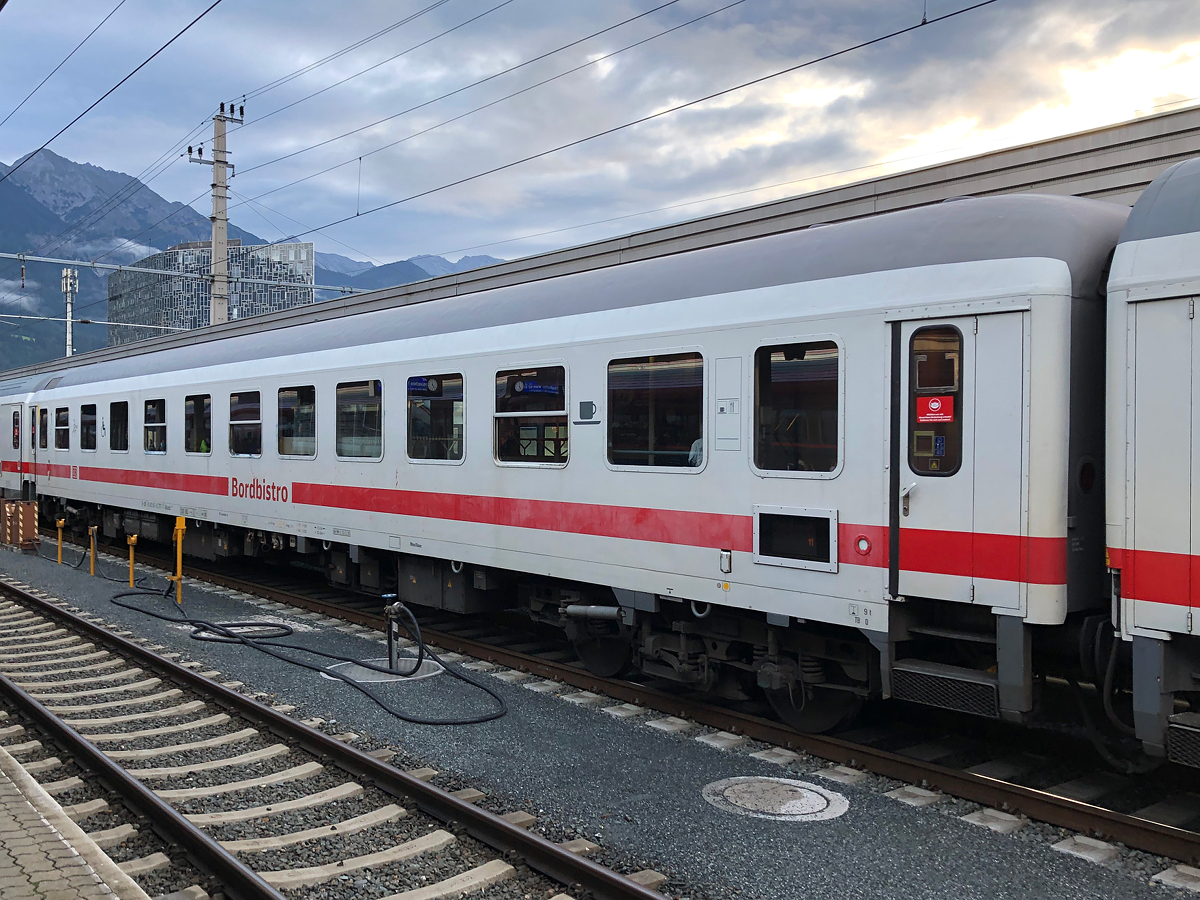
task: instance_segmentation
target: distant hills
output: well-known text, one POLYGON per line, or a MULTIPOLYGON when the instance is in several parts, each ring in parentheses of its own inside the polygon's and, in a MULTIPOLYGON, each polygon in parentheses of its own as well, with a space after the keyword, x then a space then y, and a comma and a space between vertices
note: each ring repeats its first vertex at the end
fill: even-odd
MULTIPOLYGON (((210 239, 210 220, 185 204, 166 200, 132 176, 85 163, 81 164, 44 149, 0 185, 0 251, 73 259, 92 259, 107 253, 103 261, 128 264, 177 243, 210 239)), ((335 253, 316 253, 316 283, 367 289, 388 287, 501 262, 490 255, 465 257, 456 262, 427 255, 379 266, 335 253)), ((63 317, 65 304, 60 288, 61 264, 27 263, 23 287, 19 261, 0 260, 0 313, 63 317)), ((64 355, 64 322, 0 319, 0 371, 64 355)), ((102 272, 80 268, 80 292, 76 300, 76 317, 103 320, 107 314, 107 276, 102 272)), ((77 352, 105 346, 106 328, 96 325, 76 325, 74 335, 77 352)), ((269 242, 231 222, 228 235, 250 245, 269 242)), ((11 167, 0 163, 0 177, 11 167)), ((319 300, 335 295, 318 293, 319 300)))

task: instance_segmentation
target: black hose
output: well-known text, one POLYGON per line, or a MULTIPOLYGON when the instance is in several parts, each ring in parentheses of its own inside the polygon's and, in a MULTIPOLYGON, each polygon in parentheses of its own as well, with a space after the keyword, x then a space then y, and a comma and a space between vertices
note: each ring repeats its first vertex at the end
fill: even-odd
POLYGON ((1130 737, 1136 737, 1136 729, 1128 725, 1117 716, 1113 706, 1113 685, 1118 651, 1121 642, 1114 633, 1103 680, 1102 697, 1105 714, 1112 724, 1123 734, 1130 737))
POLYGON ((1069 682, 1077 701, 1089 739, 1093 747, 1105 762, 1117 771, 1127 775, 1136 775, 1145 774, 1162 766, 1166 760, 1151 760, 1146 764, 1140 765, 1131 760, 1122 759, 1113 754, 1107 746, 1093 719, 1078 681, 1071 677, 1069 682))
POLYGON ((280 643, 279 639, 293 635, 291 627, 271 622, 213 623, 183 615, 178 618, 124 602, 123 598, 147 596, 163 600, 175 586, 169 583, 162 592, 145 589, 118 592, 110 600, 117 606, 167 622, 192 626, 191 639, 228 643, 238 643, 292 665, 342 680, 362 693, 387 712, 405 722, 422 725, 461 725, 478 724, 497 719, 507 714, 507 703, 496 690, 443 662, 421 639, 419 627, 411 611, 401 604, 413 627, 409 632, 418 646, 418 662, 411 672, 401 673, 357 659, 329 653, 301 645, 280 643), (334 669, 314 664, 283 654, 280 650, 289 650, 312 654, 327 659, 354 664, 377 672, 408 677, 416 673, 425 656, 432 658, 449 674, 487 693, 496 703, 498 709, 472 717, 436 719, 408 714, 396 709, 362 683, 334 669), (267 637, 253 637, 243 633, 245 629, 269 632, 267 637), (277 629, 272 635, 269 629, 277 629))

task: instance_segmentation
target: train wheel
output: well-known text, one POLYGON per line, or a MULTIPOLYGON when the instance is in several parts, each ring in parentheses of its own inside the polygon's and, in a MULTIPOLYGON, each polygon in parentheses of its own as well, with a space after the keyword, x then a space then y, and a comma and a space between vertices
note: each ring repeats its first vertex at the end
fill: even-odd
POLYGON ((625 672, 631 663, 632 649, 630 641, 619 635, 605 636, 586 636, 574 641, 573 645, 580 659, 590 673, 599 677, 615 677, 625 672))
POLYGON ((776 713, 787 725, 803 733, 824 733, 848 723, 856 717, 863 704, 863 698, 853 692, 816 686, 805 688, 798 684, 789 689, 764 690, 770 704, 776 713))

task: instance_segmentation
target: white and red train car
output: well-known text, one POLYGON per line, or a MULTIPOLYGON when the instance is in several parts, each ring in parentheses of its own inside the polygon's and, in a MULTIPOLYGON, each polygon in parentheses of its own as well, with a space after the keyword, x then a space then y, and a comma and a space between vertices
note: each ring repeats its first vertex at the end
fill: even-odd
MULTIPOLYGON (((203 557, 270 554, 325 571, 334 583, 457 612, 510 608, 567 630, 587 665, 604 674, 632 668, 737 698, 762 690, 785 719, 806 730, 830 729, 853 715, 866 697, 894 697, 1021 722, 1034 712, 1041 675, 1103 680, 1109 650, 1133 640, 1133 696, 1146 661, 1139 639, 1174 646, 1183 618, 1139 620, 1142 597, 1118 600, 1105 561, 1105 499, 1136 483, 1133 458, 1105 472, 1105 295, 1114 248, 1113 281, 1143 291, 1142 247, 1161 237, 1118 241, 1131 212, 1119 205, 1068 197, 1021 195, 957 201, 485 290, 304 321, 307 312, 205 335, 168 338, 0 374, 0 411, 13 436, 0 444, 5 493, 40 498, 45 515, 168 541, 172 515, 189 518, 185 551, 203 557)), ((1163 688, 1152 728, 1139 704, 1138 733, 1157 751, 1186 688, 1163 688)), ((1129 541, 1109 518, 1110 565, 1117 571, 1159 546, 1129 541)), ((1149 308, 1107 293, 1109 348, 1127 327, 1113 312, 1149 308)), ((1155 255, 1166 283, 1191 251, 1155 255)), ((1156 213, 1138 204, 1126 237, 1156 213)), ((1154 461, 1156 483, 1170 485, 1174 470, 1154 461)), ((1128 683, 1126 654, 1118 652, 1118 686, 1128 683)), ((1178 427, 1185 400, 1160 425, 1178 427)), ((1163 349, 1147 365, 1170 364, 1163 349)))

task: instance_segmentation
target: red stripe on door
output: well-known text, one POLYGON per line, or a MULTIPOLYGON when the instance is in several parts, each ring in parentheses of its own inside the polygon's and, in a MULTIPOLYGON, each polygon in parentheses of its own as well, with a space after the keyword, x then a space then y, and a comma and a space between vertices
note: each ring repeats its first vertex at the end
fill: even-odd
POLYGON ((1119 549, 1108 548, 1110 566, 1121 569, 1121 595, 1135 600, 1182 606, 1200 606, 1200 556, 1156 551, 1119 549))
POLYGON ((1040 584, 1060 585, 1066 583, 1067 561, 1067 538, 1025 537, 1009 535, 901 528, 900 537, 900 558, 902 568, 907 571, 1040 584))

